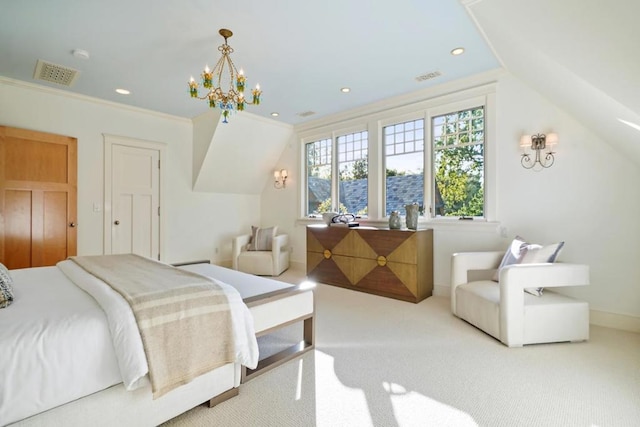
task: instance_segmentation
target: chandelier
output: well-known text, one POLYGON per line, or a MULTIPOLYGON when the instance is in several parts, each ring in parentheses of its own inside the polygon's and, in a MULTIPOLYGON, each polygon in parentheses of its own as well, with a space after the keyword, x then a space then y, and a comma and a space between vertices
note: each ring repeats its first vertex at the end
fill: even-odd
MULTIPOLYGON (((235 51, 227 44, 227 39, 233 35, 232 31, 225 29, 220 29, 219 33, 224 39, 224 43, 217 48, 223 54, 211 71, 207 65, 201 75, 202 79, 202 86, 209 91, 202 98, 198 94, 198 84, 192 76, 188 84, 191 98, 207 99, 210 108, 221 108, 223 117, 223 123, 228 123, 227 119, 230 112, 239 111, 243 111, 247 102, 244 96, 244 92, 246 80, 242 69, 238 72, 229 55, 235 51), (224 91, 223 85, 227 85, 227 92, 224 91)), ((258 83, 252 91, 252 97, 251 104, 258 105, 260 102, 261 91, 258 83)))

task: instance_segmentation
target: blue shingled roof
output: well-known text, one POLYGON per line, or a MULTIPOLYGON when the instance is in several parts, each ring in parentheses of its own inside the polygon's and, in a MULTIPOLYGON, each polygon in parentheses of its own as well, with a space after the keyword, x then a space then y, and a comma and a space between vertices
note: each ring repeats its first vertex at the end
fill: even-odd
MULTIPOLYGON (((387 205, 387 213, 396 210, 404 214, 406 204, 417 203, 422 207, 424 203, 424 180, 423 175, 414 175, 391 176, 386 179, 387 205)), ((346 207, 348 213, 357 213, 367 208, 367 195, 368 179, 359 179, 357 180, 341 181, 339 190, 341 203, 346 207)), ((308 177, 309 191, 309 211, 311 212, 321 203, 331 196, 331 184, 330 180, 313 177, 308 177)), ((441 205, 439 194, 436 194, 436 204, 441 205)))

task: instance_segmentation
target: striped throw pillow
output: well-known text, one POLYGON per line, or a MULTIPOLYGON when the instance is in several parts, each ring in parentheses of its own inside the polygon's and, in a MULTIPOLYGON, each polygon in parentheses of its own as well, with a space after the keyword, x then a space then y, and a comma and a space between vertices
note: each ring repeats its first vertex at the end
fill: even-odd
POLYGON ((277 231, 277 226, 267 228, 263 228, 252 226, 252 234, 248 245, 246 250, 253 251, 272 251, 272 246, 273 240, 276 235, 277 231))
POLYGON ((13 291, 12 284, 13 282, 8 270, 4 265, 0 263, 0 309, 7 307, 13 302, 13 291))

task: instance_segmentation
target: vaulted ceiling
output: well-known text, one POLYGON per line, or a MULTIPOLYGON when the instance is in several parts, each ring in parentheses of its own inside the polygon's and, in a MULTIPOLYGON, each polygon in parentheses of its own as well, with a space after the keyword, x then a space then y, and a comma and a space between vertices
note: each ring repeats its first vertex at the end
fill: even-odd
POLYGON ((316 2, 284 0, 231 2, 198 0, 159 2, 151 0, 31 0, 27 1, 3 1, 0 16, 0 76, 189 118, 197 117, 208 110, 204 102, 188 97, 187 82, 190 76, 197 77, 205 65, 213 66, 219 56, 217 48, 223 41, 217 30, 229 27, 235 34, 228 40, 234 51, 232 58, 246 73, 249 87, 259 82, 264 92, 261 105, 247 107, 253 113, 273 120, 271 112, 279 112, 278 122, 296 124, 471 75, 503 67, 560 106, 618 149, 640 162, 640 62, 636 54, 640 28, 635 22, 640 14, 639 0, 599 0, 441 0, 353 1, 325 0, 316 2), (80 71, 76 81, 71 88, 34 80, 34 70, 39 59, 80 71), (72 55, 74 48, 88 51, 88 60, 72 55), (437 72, 440 76, 419 82, 416 77, 437 72), (456 47, 465 47, 465 53, 455 57, 449 52, 456 47), (115 92, 116 87, 128 89, 132 94, 123 97, 115 92), (351 87, 351 93, 340 93, 341 87, 351 87))
MULTIPOLYGON (((81 71, 69 91, 189 118, 203 114, 208 108, 205 102, 189 98, 187 82, 191 76, 197 79, 205 66, 213 67, 219 57, 218 47, 225 40, 217 33, 222 27, 234 31, 228 43, 234 50, 231 57, 238 68, 243 68, 250 88, 258 82, 263 90, 262 105, 247 107, 250 112, 270 118, 272 112, 279 112, 278 121, 294 124, 498 67, 498 63, 460 2, 435 0, 357 1, 327 0, 320 1, 264 0, 231 1, 211 0, 166 1, 144 0, 31 0, 27 1, 4 1, 0 15, 0 75, 32 83, 37 59, 81 71), (438 71, 440 77, 418 82, 416 77, 438 71), (77 48, 89 53, 89 59, 78 58, 71 53, 77 48), (449 52, 456 47, 465 47, 465 54, 455 57, 449 52), (116 88, 128 89, 132 94, 124 96, 115 93, 116 88), (341 87, 351 87, 351 93, 341 93, 341 87), (297 114, 306 112, 316 113, 305 117, 297 114)), ((62 87, 56 84, 37 81, 45 86, 62 87)))

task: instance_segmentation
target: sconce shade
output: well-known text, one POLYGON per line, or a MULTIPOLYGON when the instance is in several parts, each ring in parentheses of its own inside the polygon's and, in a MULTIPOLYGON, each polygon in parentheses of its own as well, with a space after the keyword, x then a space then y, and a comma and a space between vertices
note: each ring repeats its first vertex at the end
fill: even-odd
POLYGON ((550 133, 546 135, 546 144, 550 146, 552 148, 551 149, 558 144, 559 140, 558 135, 555 133, 550 133))
POLYGON ((274 173, 275 182, 274 183, 274 187, 278 189, 281 189, 286 187, 286 181, 288 177, 288 173, 286 169, 282 169, 280 170, 275 170, 274 173))

